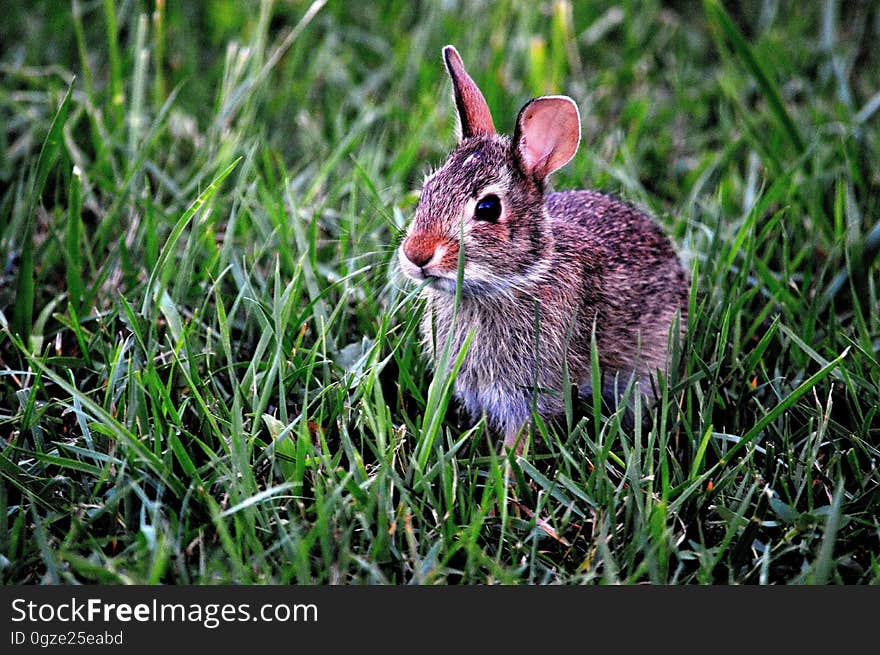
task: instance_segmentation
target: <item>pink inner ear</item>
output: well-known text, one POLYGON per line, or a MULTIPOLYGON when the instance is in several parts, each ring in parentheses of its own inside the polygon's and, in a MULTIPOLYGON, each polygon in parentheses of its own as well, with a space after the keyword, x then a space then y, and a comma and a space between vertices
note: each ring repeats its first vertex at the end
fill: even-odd
POLYGON ((566 164, 574 155, 578 147, 580 139, 580 121, 577 106, 571 99, 563 96, 548 96, 533 100, 523 108, 519 117, 517 134, 519 139, 517 146, 526 170, 538 178, 543 178, 566 164))

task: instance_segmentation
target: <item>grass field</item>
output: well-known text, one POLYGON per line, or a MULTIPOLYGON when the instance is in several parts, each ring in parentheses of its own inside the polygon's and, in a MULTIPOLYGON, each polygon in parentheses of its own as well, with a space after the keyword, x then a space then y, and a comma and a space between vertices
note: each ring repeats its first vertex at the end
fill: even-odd
POLYGON ((880 583, 880 210, 880 5, 874 2, 718 2, 338 2, 3 2, 0 108, 0 579, 5 583, 601 583, 880 583), (455 146, 453 107, 439 49, 454 42, 492 107, 498 129, 510 132, 518 108, 533 95, 562 92, 576 98, 584 121, 581 151, 555 178, 556 189, 586 186, 617 194, 656 215, 694 275, 690 325, 679 371, 664 382, 658 407, 638 407, 646 423, 627 431, 619 414, 583 403, 558 422, 538 423, 525 456, 509 458, 513 481, 505 482, 502 449, 486 428, 459 415, 446 376, 432 377, 415 338, 419 302, 389 274, 389 261, 416 204, 423 175, 455 146))

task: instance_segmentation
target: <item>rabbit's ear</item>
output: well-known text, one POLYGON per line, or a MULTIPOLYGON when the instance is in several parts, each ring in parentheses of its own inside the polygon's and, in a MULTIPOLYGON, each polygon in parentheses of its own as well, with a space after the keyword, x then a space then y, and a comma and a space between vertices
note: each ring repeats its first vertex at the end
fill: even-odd
POLYGON ((448 45, 443 48, 443 56, 446 67, 451 79, 461 128, 461 139, 478 135, 488 135, 495 134, 495 128, 488 105, 478 87, 466 72, 461 58, 454 46, 448 45))
POLYGON ((517 119, 513 140, 515 151, 526 173, 541 180, 567 163, 574 155, 578 147, 581 133, 579 112, 576 103, 568 96, 544 96, 532 100, 522 108, 517 119))

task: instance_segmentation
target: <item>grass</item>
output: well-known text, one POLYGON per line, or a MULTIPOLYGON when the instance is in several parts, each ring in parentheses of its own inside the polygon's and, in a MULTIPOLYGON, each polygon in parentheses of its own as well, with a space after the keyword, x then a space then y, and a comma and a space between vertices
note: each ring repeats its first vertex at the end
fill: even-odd
POLYGON ((5 583, 662 583, 674 584, 877 583, 880 579, 880 267, 876 259, 880 234, 880 52, 880 13, 873 3, 757 2, 737 11, 718 2, 480 3, 341 2, 183 3, 76 0, 5 8, 0 61, 0 265, 0 578, 5 583), (583 148, 555 178, 557 188, 588 186, 616 193, 655 214, 694 273, 691 320, 679 371, 659 384, 663 399, 634 430, 596 403, 572 404, 564 420, 537 425, 525 457, 509 459, 511 484, 493 435, 459 416, 446 376, 432 377, 414 336, 419 308, 412 289, 392 284, 387 265, 417 200, 421 179, 454 145, 452 105, 439 53, 445 43, 456 43, 505 132, 522 103, 536 93, 566 93, 578 100, 583 118, 583 148))

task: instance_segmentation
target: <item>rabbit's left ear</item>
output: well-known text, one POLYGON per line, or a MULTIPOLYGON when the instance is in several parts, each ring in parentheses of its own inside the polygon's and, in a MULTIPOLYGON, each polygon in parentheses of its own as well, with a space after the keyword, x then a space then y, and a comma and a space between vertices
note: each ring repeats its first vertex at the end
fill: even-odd
POLYGON ((452 83, 455 102, 458 113, 462 139, 474 136, 495 134, 495 128, 488 105, 483 95, 475 83, 465 70, 461 57, 453 45, 448 45, 443 48, 443 58, 452 83))
POLYGON ((581 133, 579 112, 575 102, 567 96, 544 96, 532 100, 522 108, 517 119, 513 140, 515 151, 524 171, 540 181, 566 164, 574 155, 578 147, 581 133))

